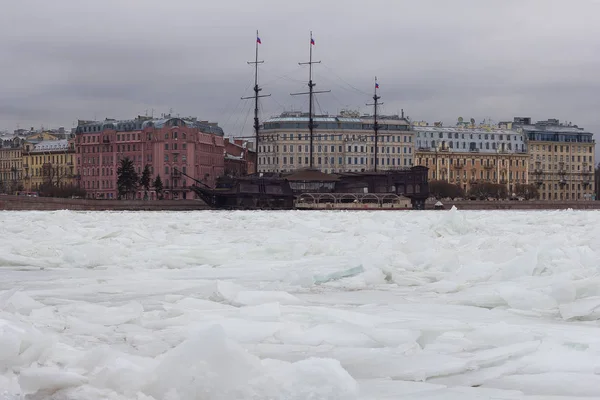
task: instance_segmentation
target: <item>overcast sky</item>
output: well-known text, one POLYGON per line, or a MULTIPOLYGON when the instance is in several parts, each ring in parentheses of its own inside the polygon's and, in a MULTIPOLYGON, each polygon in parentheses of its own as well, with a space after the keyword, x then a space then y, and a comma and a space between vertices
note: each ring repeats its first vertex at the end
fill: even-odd
POLYGON ((402 108, 412 120, 440 121, 453 125, 458 117, 509 121, 514 116, 530 116, 535 119, 559 118, 600 133, 600 0, 338 0, 334 1, 242 0, 52 0, 16 0, 4 2, 0 17, 0 129, 72 126, 77 119, 129 118, 154 111, 154 116, 170 112, 219 122, 229 136, 251 135, 252 102, 239 99, 252 94, 253 70, 246 62, 254 59, 255 31, 260 29, 261 86, 273 96, 262 101, 261 119, 292 109, 307 111, 307 96, 291 97, 289 93, 307 90, 308 68, 297 64, 308 60, 310 29, 315 39, 314 58, 323 62, 313 68, 317 90, 331 89, 332 93, 318 95, 317 111, 333 114, 346 107, 369 113, 375 74, 379 80, 384 113, 396 113, 402 108))

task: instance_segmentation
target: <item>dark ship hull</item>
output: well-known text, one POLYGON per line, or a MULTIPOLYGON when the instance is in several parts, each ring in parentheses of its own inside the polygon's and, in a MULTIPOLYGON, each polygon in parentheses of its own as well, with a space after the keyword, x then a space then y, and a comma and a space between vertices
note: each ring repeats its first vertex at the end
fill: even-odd
POLYGON ((410 199, 413 209, 424 209, 425 201, 429 195, 426 167, 418 166, 395 171, 330 174, 323 173, 317 170, 305 170, 285 175, 261 176, 255 175, 235 178, 227 177, 218 178, 216 188, 211 188, 198 181, 192 186, 192 190, 211 208, 231 210, 290 210, 295 209, 295 199, 307 193, 321 194, 325 193, 338 194, 360 194, 364 193, 402 195, 410 199))
POLYGON ((287 180, 279 178, 261 177, 248 176, 250 177, 232 178, 222 178, 219 180, 216 188, 211 188, 197 184, 192 186, 192 190, 209 206, 216 209, 235 210, 290 210, 294 208, 294 204, 295 196, 287 180))

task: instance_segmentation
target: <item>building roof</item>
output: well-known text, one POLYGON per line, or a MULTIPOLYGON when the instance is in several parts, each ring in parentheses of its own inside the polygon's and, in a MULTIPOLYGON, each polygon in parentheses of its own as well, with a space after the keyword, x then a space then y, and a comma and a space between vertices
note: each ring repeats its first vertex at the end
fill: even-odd
MULTIPOLYGON (((318 115, 313 117, 313 121, 317 123, 319 122, 324 123, 355 123, 372 124, 374 120, 374 117, 370 115, 365 115, 358 117, 334 116, 318 115)), ((288 112, 278 116, 267 119, 262 123, 287 122, 298 123, 303 122, 307 123, 309 120, 308 114, 298 113, 291 117, 288 112)), ((390 116, 382 115, 378 117, 378 124, 411 125, 408 121, 396 115, 390 116)))
POLYGON ((246 160, 242 157, 244 156, 237 156, 227 153, 225 153, 225 159, 230 160, 244 161, 246 160))
POLYGON ((462 133, 485 134, 497 134, 518 135, 519 133, 515 131, 511 130, 501 129, 494 129, 476 128, 478 127, 472 128, 448 127, 422 126, 413 126, 413 130, 416 132, 441 132, 462 133))
POLYGON ((587 134, 593 134, 590 132, 588 132, 581 128, 573 126, 553 125, 524 125, 520 127, 526 132, 537 132, 541 131, 551 133, 564 133, 587 134))
POLYGON ((160 118, 144 117, 139 117, 134 119, 124 120, 107 119, 103 121, 79 121, 76 131, 79 133, 99 133, 106 129, 112 129, 120 132, 122 131, 126 132, 139 131, 147 127, 163 128, 168 122, 176 120, 181 124, 187 127, 194 127, 205 133, 208 133, 223 136, 224 132, 222 128, 218 126, 218 124, 205 121, 199 121, 195 118, 185 117, 186 118, 165 116, 160 118))
POLYGON ((38 152, 36 153, 45 152, 60 151, 69 149, 69 140, 46 140, 40 142, 34 146, 33 153, 38 152))

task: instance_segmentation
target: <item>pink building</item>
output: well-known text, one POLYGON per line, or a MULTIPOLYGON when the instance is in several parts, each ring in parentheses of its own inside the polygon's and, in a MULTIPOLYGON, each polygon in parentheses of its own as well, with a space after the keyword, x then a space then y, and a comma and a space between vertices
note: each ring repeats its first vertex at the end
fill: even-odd
MULTIPOLYGON (((188 118, 173 118, 167 116, 161 120, 148 117, 138 117, 133 120, 118 121, 109 119, 102 121, 80 121, 76 130, 76 157, 79 185, 87 191, 87 196, 91 198, 116 199, 118 194, 117 187, 117 171, 120 159, 127 157, 133 160, 137 172, 141 175, 145 165, 149 165, 153 182, 157 175, 161 177, 164 189, 163 194, 166 199, 188 199, 197 198, 190 188, 194 182, 183 173, 214 188, 216 178, 224 174, 224 149, 223 130, 215 124, 188 118)), ((154 188, 150 187, 149 198, 155 198, 154 188)), ((141 187, 135 197, 142 198, 144 191, 141 187)))

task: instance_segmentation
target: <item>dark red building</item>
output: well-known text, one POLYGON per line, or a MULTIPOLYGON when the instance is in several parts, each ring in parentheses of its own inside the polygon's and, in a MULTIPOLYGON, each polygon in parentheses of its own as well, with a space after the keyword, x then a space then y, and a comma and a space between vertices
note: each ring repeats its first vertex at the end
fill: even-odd
POLYGON ((229 138, 225 138, 224 143, 225 148, 224 165, 225 175, 235 177, 253 174, 256 172, 256 152, 249 147, 253 144, 246 141, 235 139, 231 142, 229 138))

